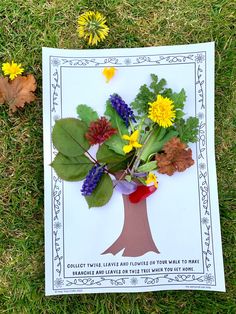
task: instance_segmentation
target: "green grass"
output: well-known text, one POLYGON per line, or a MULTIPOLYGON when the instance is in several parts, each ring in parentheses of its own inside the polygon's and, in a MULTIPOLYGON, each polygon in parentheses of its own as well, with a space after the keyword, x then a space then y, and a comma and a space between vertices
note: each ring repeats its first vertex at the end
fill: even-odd
POLYGON ((236 4, 234 0, 159 0, 104 0, 98 1, 50 0, 0 0, 0 64, 13 59, 17 62, 23 64, 27 71, 35 75, 38 83, 37 100, 34 104, 28 105, 21 111, 9 117, 7 106, 0 106, 0 185, 1 189, 0 202, 0 313, 136 313, 236 313, 236 307, 234 299, 236 294, 235 281, 235 235, 236 185, 235 181, 236 167, 236 137, 235 50, 235 18, 236 4), (183 44, 212 41, 216 41, 216 126, 215 130, 217 171, 226 281, 227 293, 196 291, 175 291, 148 293, 122 294, 80 295, 49 297, 44 297, 43 177, 42 118, 42 81, 41 46, 67 48, 88 48, 85 42, 78 39, 76 33, 76 20, 78 15, 88 9, 98 10, 106 15, 110 29, 109 38, 98 46, 98 48, 125 47, 134 47, 183 44))

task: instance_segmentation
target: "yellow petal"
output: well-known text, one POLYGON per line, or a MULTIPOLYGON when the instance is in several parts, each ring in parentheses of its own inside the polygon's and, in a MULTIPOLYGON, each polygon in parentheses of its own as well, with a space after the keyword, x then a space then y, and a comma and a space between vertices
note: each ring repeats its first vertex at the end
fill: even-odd
POLYGON ((130 140, 130 136, 126 135, 124 135, 123 134, 122 139, 130 141, 128 140, 130 140))
POLYGON ((139 148, 143 146, 137 142, 135 142, 132 144, 134 146, 132 147, 139 148))
POLYGON ((137 130, 135 131, 131 134, 130 139, 131 141, 136 142, 138 138, 139 134, 139 131, 137 130))
POLYGON ((149 173, 146 181, 145 182, 147 185, 151 183, 153 183, 156 188, 158 188, 158 184, 156 175, 152 173, 149 173))
POLYGON ((125 154, 129 153, 133 148, 133 146, 131 145, 125 145, 124 147, 123 145, 123 150, 125 154))
MULTIPOLYGON (((116 69, 113 67, 109 67, 111 68, 104 68, 103 73, 103 74, 106 78, 106 82, 108 82, 112 79, 115 74, 116 69)), ((101 36, 100 36, 101 38, 103 37, 101 36)))

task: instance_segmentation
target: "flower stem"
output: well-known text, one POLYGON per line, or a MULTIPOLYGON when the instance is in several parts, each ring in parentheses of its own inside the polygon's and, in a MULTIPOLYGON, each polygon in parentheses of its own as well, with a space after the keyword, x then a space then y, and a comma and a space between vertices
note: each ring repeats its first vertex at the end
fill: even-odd
POLYGON ((130 173, 131 175, 132 176, 135 170, 138 166, 140 162, 140 158, 144 149, 145 149, 145 145, 149 140, 153 133, 155 129, 153 128, 152 128, 141 147, 138 152, 137 156, 135 160, 130 173))

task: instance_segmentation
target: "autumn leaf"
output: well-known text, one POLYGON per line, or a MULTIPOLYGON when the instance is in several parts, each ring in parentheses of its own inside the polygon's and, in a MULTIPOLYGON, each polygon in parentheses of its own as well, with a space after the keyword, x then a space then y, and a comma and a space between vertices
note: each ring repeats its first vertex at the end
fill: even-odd
POLYGON ((35 91, 37 86, 36 81, 33 75, 31 73, 30 75, 24 76, 19 76, 14 79, 15 80, 9 81, 9 79, 5 77, 0 77, 0 104, 4 104, 5 103, 9 105, 9 108, 11 112, 15 112, 18 108, 22 108, 24 107, 26 103, 30 103, 36 99, 36 95, 35 97, 34 92, 35 91))
POLYGON ((164 153, 162 153, 156 154, 155 158, 157 162, 158 170, 159 173, 166 174, 170 176, 176 171, 182 172, 194 164, 194 160, 192 158, 192 151, 189 147, 188 150, 186 144, 181 142, 179 138, 174 137, 163 146, 164 153))

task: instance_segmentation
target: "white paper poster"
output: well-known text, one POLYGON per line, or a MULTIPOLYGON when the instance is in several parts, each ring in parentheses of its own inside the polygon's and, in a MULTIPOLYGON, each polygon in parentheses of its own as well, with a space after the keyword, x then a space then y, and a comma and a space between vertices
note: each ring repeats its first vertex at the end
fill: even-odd
POLYGON ((43 98, 44 132, 45 205, 45 255, 46 295, 65 294, 119 292, 134 292, 183 289, 188 290, 202 290, 225 291, 215 163, 214 148, 214 43, 144 48, 97 50, 70 50, 43 48, 43 98), (124 210, 125 205, 121 194, 115 190, 109 202, 103 207, 89 208, 80 192, 83 182, 67 182, 60 179, 50 165, 58 153, 52 143, 52 131, 56 120, 69 117, 77 118, 76 107, 80 104, 86 104, 94 108, 100 116, 104 115, 106 100, 114 93, 120 94, 127 104, 131 103, 137 94, 141 85, 150 83, 150 73, 167 80, 167 86, 178 92, 184 87, 187 97, 184 111, 186 115, 199 117, 198 142, 190 145, 193 153, 194 165, 185 171, 170 176, 158 174, 159 187, 157 191, 146 199, 146 206, 138 218, 124 210), (116 74, 108 84, 102 74, 104 67, 116 67, 116 74))

